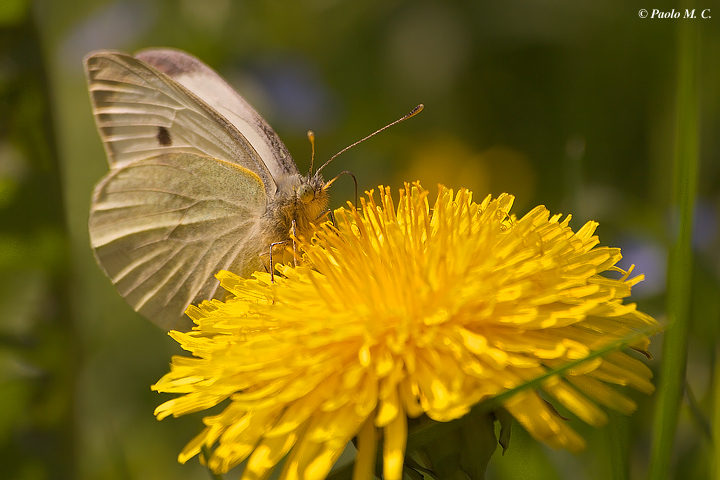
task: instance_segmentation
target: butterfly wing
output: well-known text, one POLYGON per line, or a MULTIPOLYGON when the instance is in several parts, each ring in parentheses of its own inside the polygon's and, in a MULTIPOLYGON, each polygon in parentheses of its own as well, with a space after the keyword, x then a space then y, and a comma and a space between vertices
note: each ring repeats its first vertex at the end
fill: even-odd
POLYGON ((259 253, 265 245, 262 224, 267 198, 262 180, 249 170, 231 163, 192 153, 169 153, 127 164, 111 171, 95 188, 89 226, 91 241, 98 261, 121 294, 134 309, 163 328, 189 330, 192 324, 183 313, 189 304, 212 298, 219 287, 213 275, 224 268, 240 274, 246 274, 261 268, 259 253))
POLYGON ((276 192, 276 187, 273 177, 251 142, 230 122, 196 95, 157 69, 137 58, 119 52, 101 51, 90 54, 85 60, 85 70, 96 122, 112 169, 167 153, 188 153, 203 155, 238 164, 259 176, 265 186, 267 194, 271 196, 276 192))
MULTIPOLYGON (((223 268, 245 275, 263 267, 259 256, 268 245, 265 210, 277 191, 277 186, 263 158, 239 129, 200 97, 151 65, 137 58, 117 52, 104 51, 91 54, 85 59, 85 69, 96 122, 110 163, 111 171, 95 188, 89 222, 91 244, 99 264, 134 309, 164 328, 188 329, 192 324, 183 314, 188 304, 212 298, 219 287, 213 275, 223 268)), ((267 149, 275 136, 269 132, 259 142, 261 150, 267 149)), ((270 128, 263 122, 254 122, 257 128, 270 128)), ((250 113, 240 113, 239 118, 254 118, 250 113)), ((218 93, 215 106, 224 103, 218 93)), ((245 110, 257 115, 249 106, 245 110)))
POLYGON ((185 52, 174 49, 160 48, 140 51, 136 54, 137 58, 156 68, 191 91, 234 125, 239 132, 250 142, 276 180, 284 176, 299 173, 296 165, 285 146, 273 130, 250 104, 242 97, 221 77, 212 69, 195 57, 185 52))

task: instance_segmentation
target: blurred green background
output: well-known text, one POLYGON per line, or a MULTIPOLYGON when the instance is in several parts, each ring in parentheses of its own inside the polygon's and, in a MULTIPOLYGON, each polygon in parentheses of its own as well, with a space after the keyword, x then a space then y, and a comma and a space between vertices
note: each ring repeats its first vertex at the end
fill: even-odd
MULTIPOLYGON (((720 243, 718 232, 720 193, 720 4, 710 0, 696 2, 698 11, 710 8, 713 19, 641 19, 639 9, 671 11, 680 7, 671 1, 516 0, 503 2, 480 1, 328 0, 295 1, 169 0, 0 0, 0 479, 206 479, 209 474, 194 460, 183 466, 175 461, 180 449, 200 428, 200 415, 157 422, 151 412, 170 396, 151 392, 149 387, 167 371, 170 355, 182 353, 171 339, 127 306, 95 264, 88 242, 87 219, 91 189, 108 168, 92 116, 80 61, 91 50, 109 48, 130 52, 150 46, 172 46, 193 53, 221 73, 270 123, 289 148, 302 172, 309 166, 308 128, 315 131, 319 161, 423 103, 426 111, 343 154, 324 171, 326 179, 345 169, 355 173, 361 190, 418 180, 434 192, 437 183, 473 189, 477 198, 508 192, 517 196, 514 212, 520 216, 539 203, 556 213, 573 213, 573 227, 597 219, 601 244, 623 247, 623 268, 633 265, 648 278, 633 291, 640 308, 665 321, 665 276, 668 246, 673 242, 672 169, 677 68, 677 27, 685 20, 698 35, 700 171, 696 203, 687 392, 675 444, 671 478, 709 479, 714 460, 711 445, 712 385, 720 321, 720 243)), ((611 427, 596 430, 571 420, 589 442, 587 451, 578 456, 540 446, 516 425, 508 452, 491 460, 488 479, 611 479, 610 450, 626 444, 628 468, 633 478, 646 478, 654 399, 628 392, 641 406, 631 419, 613 414, 611 427)), ((332 187, 334 207, 353 198, 352 182, 346 176, 332 187)), ((653 340, 651 366, 657 370, 661 339, 653 340)))

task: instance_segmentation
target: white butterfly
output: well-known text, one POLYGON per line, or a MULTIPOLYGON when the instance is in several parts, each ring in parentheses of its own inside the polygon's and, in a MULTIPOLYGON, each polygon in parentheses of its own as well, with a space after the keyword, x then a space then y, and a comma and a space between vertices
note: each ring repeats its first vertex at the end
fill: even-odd
POLYGON ((328 185, 318 173, 301 176, 286 147, 260 115, 213 70, 188 53, 170 49, 154 49, 139 52, 136 56, 110 51, 93 52, 85 58, 85 70, 95 118, 111 170, 94 188, 89 221, 90 239, 97 261, 124 298, 138 312, 165 329, 189 330, 193 323, 183 314, 187 306, 221 294, 214 274, 223 268, 244 276, 269 267, 260 255, 269 252, 270 244, 287 239, 294 221, 297 234, 308 236, 312 231, 312 225, 328 208, 328 185))

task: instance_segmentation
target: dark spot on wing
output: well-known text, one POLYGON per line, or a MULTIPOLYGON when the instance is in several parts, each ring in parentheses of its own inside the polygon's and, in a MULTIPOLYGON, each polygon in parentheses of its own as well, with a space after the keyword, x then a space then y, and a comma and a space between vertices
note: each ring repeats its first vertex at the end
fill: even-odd
POLYGON ((160 145, 165 146, 172 146, 172 139, 169 130, 165 127, 159 125, 158 130, 156 137, 160 145))

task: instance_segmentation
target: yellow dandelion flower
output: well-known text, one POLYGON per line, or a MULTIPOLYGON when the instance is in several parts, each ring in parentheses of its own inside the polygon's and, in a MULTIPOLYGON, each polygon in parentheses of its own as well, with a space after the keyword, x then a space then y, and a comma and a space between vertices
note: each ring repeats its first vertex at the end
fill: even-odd
MULTIPOLYGON (((427 192, 418 185, 405 185, 396 208, 388 189, 381 189, 379 206, 370 193, 360 209, 337 209, 335 225, 323 224, 311 241, 298 243, 305 260, 301 266, 282 266, 273 283, 265 272, 247 280, 225 271, 217 276, 231 296, 226 302, 208 301, 186 310, 197 326, 190 333, 170 333, 194 358, 174 357, 170 371, 152 388, 158 391, 184 394, 157 407, 157 419, 199 411, 228 401, 222 413, 204 418, 205 429, 185 447, 178 459, 183 462, 214 445, 207 465, 215 472, 224 472, 247 459, 242 479, 266 478, 281 459, 286 458, 281 478, 324 479, 350 439, 357 438, 358 451, 353 478, 372 479, 381 435, 384 479, 399 480, 402 476, 408 430, 407 419, 424 415, 443 423, 466 415, 475 404, 546 375, 540 387, 523 389, 502 405, 535 437, 555 447, 578 451, 585 443, 542 397, 538 389, 589 424, 601 425, 607 417, 596 403, 630 414, 636 404, 609 386, 626 385, 651 394, 651 371, 640 361, 619 350, 578 363, 558 377, 546 374, 638 333, 659 327, 654 319, 622 301, 641 278, 628 279, 629 274, 615 266, 621 256, 619 249, 598 246, 594 222, 588 222, 577 232, 540 205, 519 220, 509 213, 514 197, 507 195, 474 203, 470 191, 441 189, 431 209, 427 192), (599 275, 606 271, 619 272, 619 280, 599 275)), ((641 336, 633 347, 644 351, 648 338, 641 336)))

